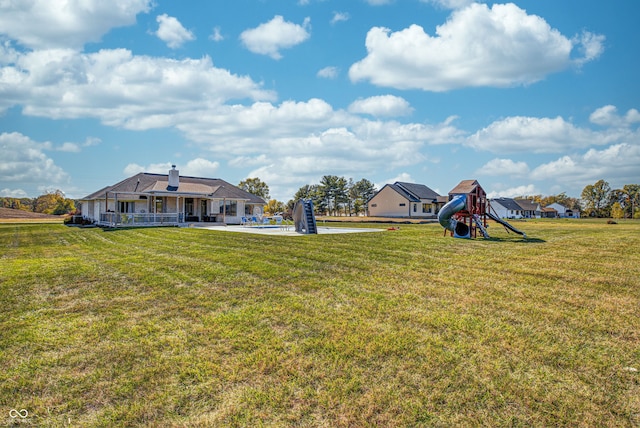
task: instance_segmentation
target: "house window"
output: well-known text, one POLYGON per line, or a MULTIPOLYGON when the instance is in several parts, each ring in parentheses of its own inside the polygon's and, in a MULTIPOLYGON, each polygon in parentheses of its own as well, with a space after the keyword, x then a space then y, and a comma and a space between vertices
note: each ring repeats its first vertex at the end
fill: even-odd
POLYGON ((430 213, 432 208, 431 204, 423 203, 422 206, 422 212, 425 213, 430 213))
POLYGON ((126 202, 120 201, 118 205, 119 211, 121 213, 133 213, 134 211, 134 203, 132 202, 124 201, 126 202))
POLYGON ((224 214, 228 216, 237 216, 237 201, 226 201, 226 204, 224 201, 220 201, 219 210, 219 214, 224 214))
POLYGON ((417 204, 413 204, 413 211, 414 213, 417 212, 417 204))
POLYGON ((155 212, 158 213, 163 213, 164 211, 164 202, 162 197, 158 197, 155 201, 155 212))
POLYGON ((377 207, 377 204, 372 204, 371 207, 373 208, 377 207))
POLYGON ((401 203, 398 205, 402 207, 406 206, 406 203, 401 203))

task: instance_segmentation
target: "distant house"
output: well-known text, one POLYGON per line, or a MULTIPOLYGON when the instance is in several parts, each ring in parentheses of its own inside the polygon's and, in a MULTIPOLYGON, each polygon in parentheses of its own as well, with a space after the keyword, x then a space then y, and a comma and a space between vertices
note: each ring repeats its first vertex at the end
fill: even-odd
POLYGON ((554 218, 558 217, 558 212, 553 208, 548 207, 544 207, 542 208, 541 217, 544 218, 554 218))
POLYGON ((261 215, 266 202, 261 198, 251 194, 223 180, 215 178, 181 177, 174 165, 167 175, 147 173, 139 173, 118 183, 99 190, 81 199, 81 212, 84 219, 105 226, 133 226, 178 225, 190 222, 216 222, 228 224, 240 224, 243 216, 261 215))
POLYGON ((491 211, 496 215, 501 218, 514 219, 519 219, 524 217, 524 210, 514 199, 510 198, 496 198, 490 200, 491 211))
POLYGON ((532 201, 534 200, 516 198, 515 201, 522 209, 524 218, 541 218, 542 209, 539 203, 532 201))
POLYGON ((421 218, 435 218, 439 209, 443 204, 442 199, 440 195, 425 185, 412 183, 400 182, 396 182, 393 184, 387 184, 380 189, 368 202, 368 215, 374 217, 398 217, 421 218))
POLYGON ((557 213, 557 217, 564 218, 580 218, 580 213, 578 210, 574 210, 567 208, 564 206, 558 203, 552 203, 545 208, 548 208, 555 209, 557 213))

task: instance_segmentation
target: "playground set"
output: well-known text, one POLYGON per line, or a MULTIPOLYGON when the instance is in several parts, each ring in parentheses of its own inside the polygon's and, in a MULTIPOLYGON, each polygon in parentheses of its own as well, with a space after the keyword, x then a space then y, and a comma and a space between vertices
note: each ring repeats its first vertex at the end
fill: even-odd
POLYGON ((521 235, 526 239, 526 234, 502 219, 492 212, 486 193, 476 180, 463 180, 453 189, 449 193, 449 200, 438 213, 438 221, 445 229, 444 233, 450 232, 451 236, 458 238, 476 238, 478 231, 482 234, 485 239, 489 239, 487 217, 505 227, 505 229, 521 235))

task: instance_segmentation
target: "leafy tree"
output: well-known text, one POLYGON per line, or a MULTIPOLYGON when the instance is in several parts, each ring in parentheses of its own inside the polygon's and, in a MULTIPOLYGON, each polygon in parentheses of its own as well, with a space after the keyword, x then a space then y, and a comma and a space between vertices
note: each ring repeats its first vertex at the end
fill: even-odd
POLYGON ((616 202, 612 205, 611 210, 611 217, 615 219, 620 219, 624 218, 624 214, 625 214, 624 210, 619 202, 616 202))
POLYGON ((258 178, 248 178, 239 183, 238 187, 252 194, 262 198, 266 201, 270 200, 269 189, 267 184, 263 182, 258 178))
POLYGON ((367 201, 375 194, 376 190, 375 185, 370 181, 364 178, 359 181, 355 183, 351 190, 351 195, 354 201, 353 206, 356 215, 365 210, 367 201))
POLYGON ((275 199, 271 199, 265 207, 265 212, 270 215, 273 215, 277 213, 281 213, 285 211, 286 207, 285 207, 284 203, 280 202, 275 199))
POLYGON ((611 189, 609 183, 601 179, 592 185, 588 185, 582 190, 581 197, 584 204, 584 208, 592 215, 599 217, 605 217, 609 215, 608 203, 610 199, 610 195, 611 189))
POLYGON ((627 200, 626 209, 628 212, 630 218, 634 218, 637 211, 638 206, 640 203, 640 184, 628 184, 623 186, 623 191, 626 196, 626 202, 627 200))
POLYGON ((301 199, 309 199, 313 202, 314 206, 314 211, 317 213, 321 213, 326 211, 326 205, 323 199, 322 193, 320 190, 320 186, 316 184, 317 185, 305 185, 300 188, 299 189, 294 196, 294 198, 288 202, 287 206, 288 210, 293 211, 294 206, 297 201, 301 199))
POLYGON ((319 189, 326 206, 328 215, 330 215, 335 212, 337 200, 338 187, 338 183, 339 177, 334 175, 324 175, 321 180, 319 189))
POLYGON ((57 215, 65 214, 75 210, 75 204, 73 200, 66 198, 64 193, 60 190, 56 190, 44 194, 37 197, 34 202, 35 207, 34 212, 57 215))

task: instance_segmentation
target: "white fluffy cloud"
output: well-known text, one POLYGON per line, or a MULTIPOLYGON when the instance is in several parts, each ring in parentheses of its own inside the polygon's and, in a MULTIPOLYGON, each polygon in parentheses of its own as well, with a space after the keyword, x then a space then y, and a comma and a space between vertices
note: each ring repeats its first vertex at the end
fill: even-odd
POLYGON ((166 174, 171 169, 173 165, 177 165, 177 168, 182 176, 211 177, 215 176, 220 166, 219 162, 215 162, 202 158, 197 158, 186 162, 188 163, 180 165, 171 162, 150 164, 145 166, 133 163, 129 164, 124 168, 123 173, 128 176, 134 175, 138 173, 143 172, 162 174, 166 174))
POLYGON ((21 189, 13 189, 5 188, 0 190, 0 196, 4 197, 17 198, 25 198, 30 196, 23 190, 21 189))
POLYGON ((275 97, 272 92, 264 90, 249 77, 235 75, 226 70, 214 67, 210 58, 176 60, 133 55, 130 51, 123 49, 101 51, 89 54, 81 54, 71 50, 51 50, 30 52, 19 56, 15 65, 9 65, 0 72, 0 110, 19 104, 24 107, 24 114, 47 117, 55 119, 89 117, 99 118, 104 124, 135 129, 146 129, 171 126, 179 115, 185 115, 194 110, 208 109, 233 99, 270 100, 275 97))
POLYGON ((159 24, 159 27, 155 34, 159 38, 166 43, 168 47, 174 49, 182 46, 185 42, 190 41, 195 39, 194 33, 184 28, 177 18, 169 16, 167 14, 164 14, 157 16, 156 20, 159 24))
POLYGON ((618 140, 623 137, 623 133, 610 130, 603 132, 597 132, 587 128, 580 128, 560 117, 552 118, 541 118, 516 116, 497 121, 471 135, 467 140, 466 144, 479 150, 501 153, 529 152, 534 153, 557 153, 574 148, 584 148, 595 145, 609 144, 618 140))
POLYGON ((349 20, 351 16, 347 13, 341 12, 334 12, 333 19, 332 17, 331 24, 335 24, 339 22, 344 22, 349 20))
POLYGON ((225 37, 222 34, 220 27, 214 27, 212 34, 209 37, 209 39, 214 41, 217 42, 223 41, 225 37))
POLYGON ((27 0, 23 1, 0 1, 0 34, 4 34, 17 41, 24 46, 35 49, 60 47, 80 49, 85 43, 99 41, 102 36, 112 28, 131 25, 135 23, 137 14, 148 12, 153 2, 152 0, 112 0, 108 1, 98 0, 27 0))
POLYGON ((364 99, 357 100, 350 105, 348 110, 353 113, 367 114, 378 117, 391 117, 406 116, 411 114, 413 110, 409 103, 403 98, 391 95, 384 95, 380 96, 376 96, 364 99))
POLYGON ((640 122, 640 112, 635 109, 631 109, 623 116, 618 115, 616 106, 611 105, 607 105, 596 110, 591 114, 589 118, 592 123, 604 126, 623 127, 627 127, 640 122))
POLYGON ((638 165, 640 165, 640 145, 634 144, 621 143, 612 145, 602 150, 590 149, 583 155, 566 155, 556 160, 539 166, 532 171, 531 178, 538 180, 557 180, 565 183, 576 184, 592 183, 604 177, 609 181, 620 185, 638 182, 638 165))
POLYGON ((479 169, 475 174, 491 176, 524 176, 529 172, 529 168, 526 162, 516 162, 510 159, 503 159, 497 158, 488 162, 479 169))
POLYGON ((339 69, 336 67, 332 66, 328 66, 318 71, 317 76, 322 78, 333 79, 337 78, 337 77, 339 73, 339 69))
POLYGON ((255 28, 246 30, 241 33, 240 38, 245 47, 254 53, 267 55, 277 60, 283 58, 279 50, 290 48, 302 43, 309 38, 310 18, 305 18, 304 23, 300 25, 285 21, 282 16, 276 15, 271 21, 261 24, 255 28))
POLYGON ((0 176, 0 182, 6 183, 15 182, 28 183, 38 186, 43 183, 54 186, 68 183, 69 175, 61 168, 45 153, 51 146, 50 142, 39 143, 20 133, 14 132, 0 134, 0 176))
POLYGON ((436 36, 430 36, 417 24, 397 32, 381 27, 374 27, 368 33, 366 39, 367 57, 351 66, 349 74, 353 82, 367 80, 375 85, 403 89, 420 89, 430 91, 445 91, 469 86, 474 87, 486 86, 505 87, 534 83, 544 78, 549 74, 563 70, 574 64, 580 65, 597 57, 602 51, 603 37, 586 33, 572 40, 551 27, 542 17, 528 14, 514 4, 494 4, 491 8, 483 4, 474 3, 465 8, 454 11, 448 21, 436 29, 436 36), (583 56, 572 60, 572 52, 576 46, 583 49, 583 56))
POLYGON ((535 185, 530 184, 513 187, 500 189, 488 193, 487 197, 491 199, 496 198, 502 197, 511 198, 522 196, 533 195, 540 194, 535 185))

